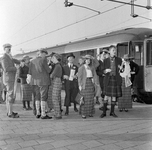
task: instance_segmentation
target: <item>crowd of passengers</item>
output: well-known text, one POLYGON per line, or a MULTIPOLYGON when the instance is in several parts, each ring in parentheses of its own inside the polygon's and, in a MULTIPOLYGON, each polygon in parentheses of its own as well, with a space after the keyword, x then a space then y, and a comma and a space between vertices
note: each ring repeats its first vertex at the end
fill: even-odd
POLYGON ((74 64, 75 56, 71 52, 67 57, 67 64, 62 66, 62 59, 61 55, 57 53, 53 53, 49 54, 45 49, 38 51, 36 58, 31 58, 26 55, 20 60, 14 59, 11 54, 11 44, 5 44, 3 47, 5 52, 1 60, 1 68, 2 72, 1 76, 2 80, 1 88, 4 92, 3 95, 3 99, 5 99, 6 104, 7 116, 11 118, 19 118, 19 114, 13 111, 13 107, 16 96, 17 83, 19 83, 21 87, 21 98, 23 105, 23 110, 33 110, 33 114, 38 118, 45 119, 62 119, 63 111, 62 107, 61 92, 64 84, 65 95, 64 100, 65 111, 64 115, 69 116, 69 108, 72 104, 75 112, 79 113, 84 120, 88 117, 93 117, 95 113, 95 104, 98 103, 99 105, 99 109, 101 112, 100 118, 106 117, 106 113, 109 109, 108 106, 111 105, 110 112, 110 116, 114 117, 118 117, 115 113, 115 106, 117 105, 120 112, 124 111, 128 113, 128 109, 132 109, 132 104, 131 91, 133 88, 134 79, 139 70, 139 66, 132 60, 135 59, 128 54, 125 54, 122 59, 116 56, 116 46, 112 45, 107 49, 102 49, 96 58, 88 54, 79 58, 78 61, 79 66, 74 64), (79 93, 83 98, 83 104, 79 104, 76 100, 79 93), (30 102, 32 102, 32 107, 31 109, 30 102), (49 115, 53 113, 53 116, 49 115))

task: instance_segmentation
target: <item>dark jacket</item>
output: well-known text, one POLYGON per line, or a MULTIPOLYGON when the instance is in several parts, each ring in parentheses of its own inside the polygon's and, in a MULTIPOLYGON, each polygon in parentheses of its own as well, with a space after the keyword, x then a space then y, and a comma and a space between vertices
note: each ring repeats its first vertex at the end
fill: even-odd
POLYGON ((133 84, 134 80, 136 74, 137 75, 139 71, 139 67, 135 62, 131 61, 130 60, 130 64, 131 72, 135 72, 135 74, 131 74, 131 81, 133 84))
POLYGON ((48 65, 47 63, 47 59, 45 58, 38 57, 34 59, 30 62, 29 69, 29 73, 32 77, 31 85, 37 85, 41 86, 46 85, 50 85, 50 79, 49 74, 51 71, 51 70, 48 65))
MULTIPOLYGON (((119 69, 119 65, 120 67, 122 63, 122 59, 118 57, 115 57, 116 72, 116 77, 117 85, 120 86, 121 86, 122 82, 122 77, 120 76, 119 69)), ((110 58, 108 58, 104 60, 104 64, 103 71, 106 69, 110 69, 111 67, 110 58)), ((109 82, 110 77, 110 73, 106 73, 104 79, 104 85, 107 86, 109 82)))
POLYGON ((21 80, 21 84, 27 84, 26 80, 28 72, 29 72, 29 67, 25 65, 24 66, 19 68, 19 77, 21 80))
POLYGON ((104 68, 104 64, 100 59, 99 61, 99 65, 96 70, 96 72, 99 77, 100 86, 103 91, 103 86, 104 88, 103 83, 103 82, 105 74, 103 72, 104 68))

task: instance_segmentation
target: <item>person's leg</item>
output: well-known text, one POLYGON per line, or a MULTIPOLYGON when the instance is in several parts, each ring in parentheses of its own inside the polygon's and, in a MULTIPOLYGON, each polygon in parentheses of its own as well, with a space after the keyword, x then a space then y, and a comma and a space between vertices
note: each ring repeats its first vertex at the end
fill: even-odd
POLYGON ((109 97, 107 96, 104 97, 103 108, 103 112, 100 117, 101 118, 105 117, 106 116, 107 106, 108 101, 109 97))
POLYGON ((7 92, 6 99, 6 103, 7 107, 6 105, 7 109, 8 117, 14 118, 18 118, 19 117, 18 113, 14 113, 13 110, 14 96, 13 97, 14 91, 14 82, 9 82, 9 84, 8 82, 6 86, 7 92))
POLYGON ((111 109, 110 116, 117 117, 119 117, 114 113, 116 102, 116 97, 112 97, 111 104, 111 109))
POLYGON ((47 109, 45 108, 48 95, 48 86, 46 85, 44 86, 38 86, 40 87, 40 91, 41 103, 41 119, 50 119, 53 117, 49 117, 48 114, 47 116, 45 110, 47 109))

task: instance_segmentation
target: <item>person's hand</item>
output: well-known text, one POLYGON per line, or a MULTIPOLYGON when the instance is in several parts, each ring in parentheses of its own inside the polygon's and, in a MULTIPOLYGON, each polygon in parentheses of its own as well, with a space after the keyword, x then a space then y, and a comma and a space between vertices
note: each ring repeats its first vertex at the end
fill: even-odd
POLYGON ((129 73, 134 74, 136 73, 133 71, 129 73))
POLYGON ((104 73, 108 73, 111 72, 111 69, 105 69, 104 73))
POLYGON ((62 77, 67 80, 69 79, 69 76, 65 75, 62 77))
POLYGON ((79 90, 81 91, 82 90, 82 86, 79 86, 79 90))
POLYGON ((73 79, 77 79, 77 76, 75 75, 74 74, 73 79))
POLYGON ((49 66, 50 69, 52 69, 52 66, 49 66))

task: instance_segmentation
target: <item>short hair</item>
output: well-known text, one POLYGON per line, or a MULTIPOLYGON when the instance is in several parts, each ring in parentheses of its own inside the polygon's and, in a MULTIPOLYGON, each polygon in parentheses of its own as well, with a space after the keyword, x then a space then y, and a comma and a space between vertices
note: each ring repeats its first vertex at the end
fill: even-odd
POLYGON ((118 48, 114 45, 110 45, 109 50, 112 48, 116 48, 114 49, 118 48))

